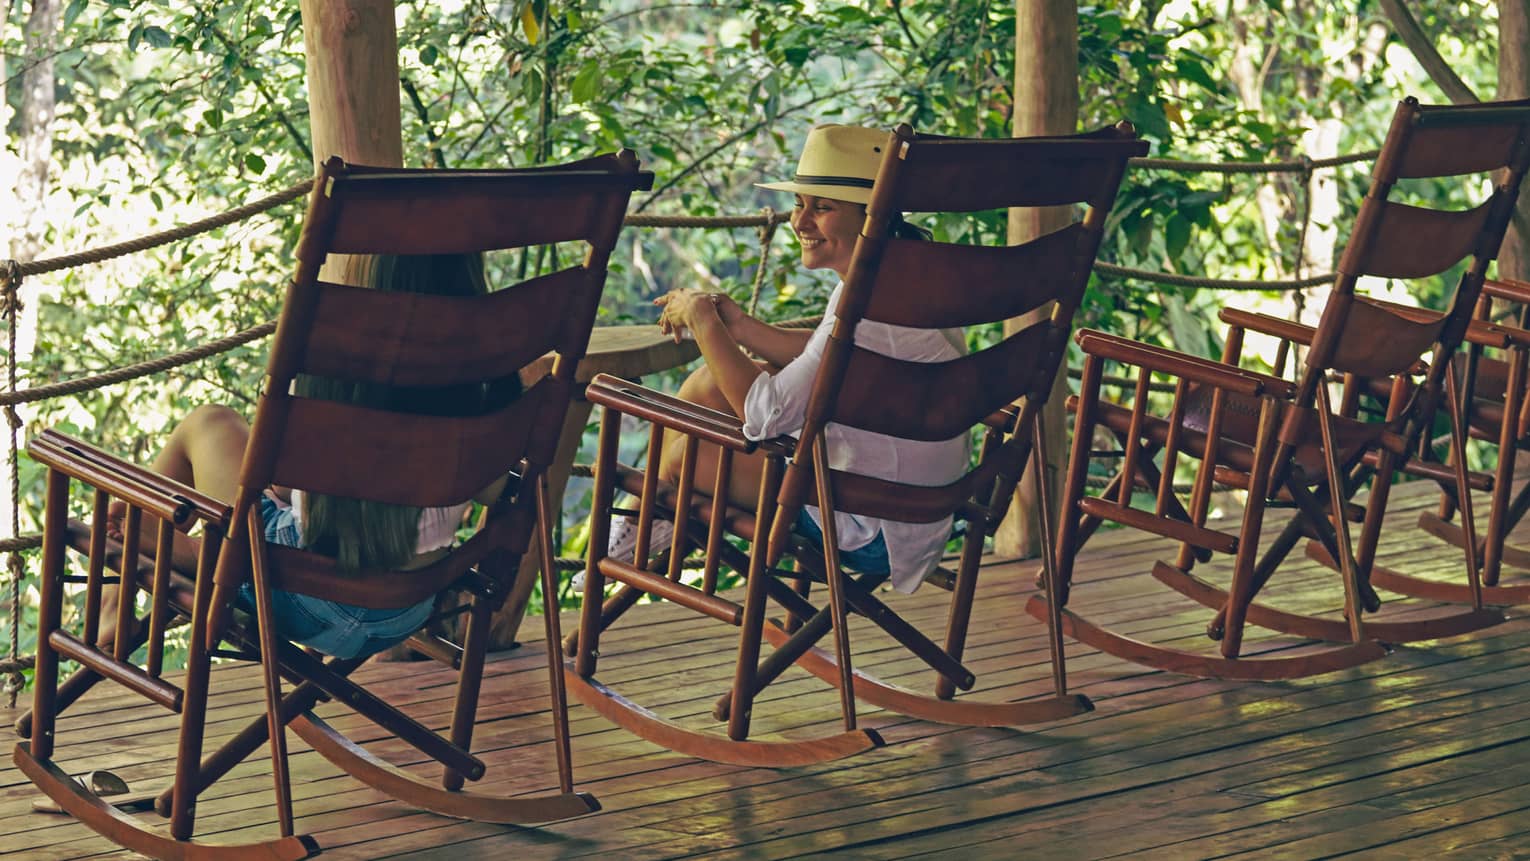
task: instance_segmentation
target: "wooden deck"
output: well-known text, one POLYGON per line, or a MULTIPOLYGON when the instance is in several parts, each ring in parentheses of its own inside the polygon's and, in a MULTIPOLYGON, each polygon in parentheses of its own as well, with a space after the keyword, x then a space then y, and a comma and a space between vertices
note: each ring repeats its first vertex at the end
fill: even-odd
MULTIPOLYGON (((457 821, 418 812, 360 786, 295 741, 294 776, 300 830, 313 834, 333 859, 670 858, 766 859, 817 856, 851 859, 938 858, 1311 858, 1530 857, 1530 624, 1520 618, 1470 636, 1403 646, 1382 661, 1315 679, 1282 683, 1207 681, 1142 669, 1069 643, 1069 681, 1097 704, 1092 714, 1024 730, 951 728, 866 709, 862 722, 887 737, 887 747, 837 763, 786 770, 737 768, 687 759, 636 740, 577 704, 572 711, 577 782, 605 806, 598 814, 533 829, 457 821)), ((663 714, 707 726, 711 701, 725 688, 734 630, 668 606, 643 606, 603 644, 602 680, 663 714)), ((1144 638, 1210 645, 1199 633, 1209 616, 1145 574, 1168 545, 1116 530, 1092 542, 1080 573, 1074 608, 1144 638)), ((554 784, 540 643, 498 656, 484 694, 478 738, 490 767, 485 789, 533 792, 554 784)), ((60 729, 59 759, 76 771, 110 767, 136 784, 151 785, 170 771, 174 717, 102 685, 70 712, 60 729)), ((1044 692, 1049 682, 1042 627, 1021 613, 1034 565, 992 560, 985 570, 970 660, 985 696, 1015 698, 1044 692)), ((131 857, 67 818, 28 812, 35 793, 6 758, 0 777, 0 855, 40 859, 131 857)), ((223 842, 273 835, 269 768, 249 761, 204 798, 198 823, 207 840, 223 842)), ((837 695, 795 670, 756 707, 756 727, 790 737, 834 729, 837 695)), ((1416 485, 1401 495, 1384 561, 1414 570, 1460 571, 1459 555, 1409 526, 1428 498, 1416 485)), ((364 667, 425 716, 446 713, 450 676, 426 664, 364 667)), ((257 674, 245 666, 215 671, 212 739, 260 713, 257 674)), ((1285 607, 1339 607, 1336 576, 1307 562, 1284 571, 1270 591, 1285 607)), ((913 685, 924 680, 896 651, 864 651, 859 667, 913 685)), ((929 588, 898 602, 925 619, 938 619, 945 594, 929 588)), ((1415 603, 1397 599, 1385 613, 1409 612, 1415 603)), ((1281 648, 1283 641, 1254 639, 1254 650, 1281 648)))

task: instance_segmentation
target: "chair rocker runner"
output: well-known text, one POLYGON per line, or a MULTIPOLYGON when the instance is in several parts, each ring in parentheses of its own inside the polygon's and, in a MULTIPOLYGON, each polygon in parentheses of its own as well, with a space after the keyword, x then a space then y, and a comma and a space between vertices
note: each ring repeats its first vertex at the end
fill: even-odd
MULTIPOLYGON (((1081 136, 975 141, 918 135, 902 125, 889 137, 798 439, 782 438, 756 444, 744 436, 740 421, 612 378, 597 378, 586 395, 604 407, 592 518, 588 588, 570 685, 577 698, 648 740, 704 758, 784 764, 857 752, 878 742, 870 732, 857 730, 856 699, 916 717, 960 724, 1006 726, 1060 718, 1090 709, 1087 698, 1067 693, 1059 638, 1054 632, 1036 661, 1052 665, 1050 696, 1017 702, 953 699, 956 690, 973 688, 976 674, 962 663, 984 539, 1000 521, 1039 440, 1039 415, 1063 360, 1065 342, 1128 159, 1147 152, 1127 124, 1081 136), (594 679, 600 636, 639 593, 661 596, 740 627, 733 686, 716 704, 712 716, 728 722, 728 738, 679 726, 627 701, 594 679), (886 574, 848 573, 837 550, 836 513, 903 523, 959 522, 965 525, 959 568, 930 578, 953 589, 944 644, 938 644, 875 595, 886 574), (983 442, 977 463, 944 487, 904 484, 833 469, 825 429, 836 423, 904 439, 938 441, 981 430, 983 442), (965 246, 890 238, 891 224, 900 212, 956 211, 1084 204, 1063 228, 1013 247, 965 246), (838 688, 844 733, 799 744, 748 740, 754 703, 762 690, 793 663, 838 688), (944 362, 903 362, 854 345, 861 320, 929 330, 995 322, 1038 311, 1037 321, 986 350, 944 362), (853 669, 846 621, 854 609, 935 671, 931 694, 916 693, 853 669), (633 561, 605 556, 606 530, 617 485, 638 496, 638 546, 633 561), (654 422, 647 467, 641 474, 615 464, 615 434, 622 413, 654 422), (757 451, 766 455, 759 497, 751 512, 725 502, 734 457, 757 451), (679 482, 673 488, 655 479, 662 428, 688 435, 679 482), (649 562, 651 519, 681 514, 670 547, 649 562), (820 547, 791 531, 804 504, 819 506, 824 532, 820 547), (720 564, 747 574, 742 605, 714 591, 720 564), (692 546, 706 553, 700 588, 680 584, 680 558, 692 546), (718 446, 717 472, 702 476, 695 465, 700 445, 718 446), (764 621, 767 598, 788 612, 784 626, 764 621), (624 584, 602 607, 596 600, 606 577, 624 584), (807 599, 811 582, 825 584, 828 600, 822 608, 807 599), (750 542, 747 554, 727 544, 725 533, 750 542), (815 646, 830 631, 835 634, 832 654, 815 646), (761 663, 761 638, 775 648, 761 663), (789 555, 796 570, 777 567, 789 555)), ((1006 627, 998 639, 1016 640, 1006 627)))
MULTIPOLYGON (((1530 447, 1530 400, 1525 397, 1530 358, 1530 283, 1511 279, 1487 279, 1476 318, 1469 333, 1470 351, 1456 357, 1456 370, 1465 402, 1466 420, 1472 438, 1494 445, 1498 457, 1492 480, 1487 529, 1477 536, 1477 558, 1481 567, 1481 582, 1475 594, 1472 581, 1418 577, 1377 565, 1372 580, 1395 592, 1438 600, 1468 603, 1477 600, 1490 605, 1520 605, 1530 603, 1530 580, 1502 581, 1503 565, 1530 570, 1530 552, 1506 541, 1530 507, 1530 485, 1514 493, 1512 486, 1518 452, 1530 447), (1518 310, 1511 323, 1503 322, 1493 308, 1495 300, 1518 310), (1491 355, 1484 349, 1498 347, 1491 355)), ((1454 496, 1442 494, 1438 511, 1421 511, 1418 522, 1423 531, 1458 547, 1467 547, 1466 535, 1476 531, 1463 514, 1459 522, 1452 522, 1461 508, 1454 496)))
POLYGON ((538 552, 547 594, 556 594, 545 477, 595 316, 608 262, 632 190, 651 187, 652 177, 628 151, 555 167, 501 171, 378 169, 327 161, 317 176, 242 466, 236 498, 221 501, 51 430, 30 442, 29 452, 48 468, 35 703, 21 723, 15 762, 44 792, 87 825, 123 846, 153 857, 302 858, 319 851, 312 837, 296 835, 284 735, 289 725, 319 753, 356 778, 406 803, 451 816, 507 823, 551 821, 599 809, 593 797, 574 791, 556 613, 546 614, 553 743, 559 786, 552 794, 526 795, 520 780, 510 796, 463 791, 464 782, 483 778, 487 766, 471 748, 491 614, 510 591, 522 554, 538 552), (410 641, 459 670, 448 731, 432 730, 349 678, 365 658, 326 658, 277 633, 271 597, 279 590, 379 610, 414 607, 442 592, 466 599, 463 642, 410 641), (452 506, 502 482, 472 538, 426 565, 405 570, 345 570, 330 556, 266 541, 260 498, 268 486, 411 507, 452 506), (113 808, 71 779, 55 759, 57 715, 103 677, 181 714, 174 782, 158 799, 158 812, 171 819, 169 835, 113 808), (482 295, 440 295, 353 288, 318 280, 328 254, 462 255, 563 242, 584 242, 589 250, 577 265, 482 295), (193 839, 198 796, 265 743, 270 746, 280 836, 263 842, 224 846, 193 839), (204 761, 202 751, 214 655, 261 662, 266 713, 204 761), (300 375, 429 392, 468 387, 487 395, 469 414, 397 412, 298 395, 292 384, 300 375), (382 761, 309 710, 332 698, 445 767, 435 782, 382 761), (94 646, 101 628, 101 594, 115 543, 108 540, 107 510, 114 499, 123 503, 116 641, 108 650, 94 646), (70 545, 86 552, 84 636, 62 629, 61 610, 70 545), (179 685, 162 672, 165 631, 176 615, 191 621, 186 676, 179 685), (519 370, 550 351, 553 368, 516 398, 497 395, 519 370), (171 570, 175 538, 199 525, 203 531, 195 571, 171 570), (92 487, 89 527, 68 520, 72 483, 92 487), (152 562, 140 562, 140 532, 158 522, 152 562), (77 661, 83 669, 60 684, 59 660, 77 661), (150 610, 140 621, 133 616, 137 593, 146 593, 150 610), (143 640, 149 653, 142 667, 128 660, 143 640), (254 613, 237 598, 241 585, 253 597, 254 613))
POLYGON ((1230 326, 1222 362, 1198 359, 1096 332, 1082 332, 1078 340, 1086 355, 1057 547, 1061 591, 1031 602, 1037 617, 1068 604, 1076 556, 1095 529, 1107 519, 1181 542, 1178 558, 1153 566, 1155 578, 1217 612, 1206 632, 1221 642, 1220 655, 1157 644, 1101 626, 1064 608, 1064 631, 1104 651, 1152 667, 1202 676, 1250 679, 1290 678, 1324 673, 1374 659, 1386 653, 1385 643, 1448 636, 1496 624, 1503 616, 1478 604, 1466 612, 1372 623, 1361 618, 1380 604, 1369 583, 1391 483, 1397 470, 1434 478, 1468 500, 1466 485, 1484 480, 1420 458, 1418 448, 1440 406, 1461 427, 1455 387, 1446 369, 1463 338, 1487 268, 1501 244, 1530 154, 1530 103, 1515 102, 1459 107, 1422 106, 1410 98, 1398 106, 1320 322, 1315 329, 1256 314, 1227 310, 1221 316, 1230 326), (1303 537, 1316 540, 1309 553, 1340 571, 1344 592, 1342 620, 1254 603, 1254 599, 1303 537), (1467 211, 1431 210, 1388 200, 1399 180, 1493 172, 1495 188, 1487 200, 1467 211), (1411 279, 1435 276, 1470 258, 1446 312, 1406 308, 1355 295, 1362 276, 1411 279), (1247 329, 1273 336, 1308 349, 1298 383, 1237 367, 1247 329), (1245 623, 1337 645, 1264 656, 1241 655, 1245 623), (1098 427, 1121 445, 1121 467, 1100 496, 1085 496, 1085 479, 1098 427), (1247 506, 1235 533, 1206 525, 1215 485, 1246 492, 1247 506), (1108 402, 1099 394, 1106 361, 1138 369, 1129 407, 1108 402), (1293 517, 1260 556, 1260 534, 1265 511, 1273 501, 1296 508, 1293 517), (1190 572, 1217 554, 1233 557, 1230 587, 1222 589, 1190 572), (1174 476, 1182 457, 1198 463, 1187 500, 1174 491, 1174 476), (1380 392, 1387 405, 1384 418, 1372 421, 1358 409, 1362 394, 1380 392), (1173 380, 1166 411, 1151 395, 1153 374, 1173 380), (1346 384, 1336 405, 1326 382, 1338 374, 1346 384), (1153 495, 1149 509, 1131 506, 1138 489, 1153 495), (1368 478, 1371 490, 1363 508, 1353 498, 1368 478), (1357 542, 1349 534, 1352 519, 1362 524, 1357 542))

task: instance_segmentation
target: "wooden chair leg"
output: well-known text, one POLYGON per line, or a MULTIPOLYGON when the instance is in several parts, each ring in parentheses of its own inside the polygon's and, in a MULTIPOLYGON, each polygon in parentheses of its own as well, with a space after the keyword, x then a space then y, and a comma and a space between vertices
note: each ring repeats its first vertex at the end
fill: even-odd
MULTIPOLYGON (((1039 503, 1041 524, 1041 551, 1043 562, 1043 573, 1048 594, 1055 594, 1060 586, 1055 564, 1055 546, 1053 542, 1054 521, 1050 493, 1051 481, 1044 474, 1050 461, 1044 424, 1039 418, 1033 424, 1034 433, 1033 450, 1033 474, 1036 485, 1035 496, 1039 503)), ((1064 645, 1062 641, 1060 607, 1053 603, 1049 608, 1047 625, 1053 675, 1055 696, 1061 698, 1067 696, 1067 684, 1064 645)), ((1172 483, 1172 469, 1163 476, 1164 483, 1172 483)), ((961 652, 950 653, 959 660, 961 652)), ((1172 446, 1169 457, 1173 457, 1172 446)))
POLYGON ((602 609, 605 577, 601 574, 599 562, 606 556, 609 539, 610 510, 615 492, 615 471, 620 429, 620 414, 609 408, 603 408, 600 426, 591 504, 592 512, 588 550, 584 599, 577 639, 575 672, 586 679, 596 672, 598 639, 602 629, 602 609))
MULTIPOLYGON (((479 595, 474 595, 471 600, 464 636, 462 661, 458 676, 458 686, 455 700, 450 738, 453 745, 464 752, 470 749, 482 674, 485 660, 493 609, 489 601, 479 595)), ((449 791, 461 790, 467 776, 460 770, 449 766, 443 771, 442 786, 449 791)))
MULTIPOLYGON (((1447 373, 1445 377, 1446 400, 1451 424, 1451 447, 1453 455, 1461 466, 1455 471, 1461 524, 1464 534, 1463 551, 1465 555, 1467 579, 1472 598, 1472 607, 1479 609, 1483 608, 1482 578, 1471 491, 1468 480, 1465 442, 1470 430, 1466 423, 1463 399, 1454 374, 1447 373)), ((1505 423, 1512 421, 1506 413, 1505 423)))
POLYGON ((1075 423, 1070 453, 1070 459, 1054 547, 1054 584, 1046 596, 1047 602, 1060 608, 1067 605, 1075 558, 1082 542, 1079 504, 1085 493, 1090 448, 1094 430, 1099 388, 1103 375, 1101 359, 1088 354, 1084 361, 1078 399, 1075 409, 1075 423))
POLYGON ((537 538, 541 565, 543 593, 543 609, 549 677, 549 689, 554 732, 555 754, 562 793, 574 792, 567 699, 560 647, 561 641, 559 611, 557 596, 557 575, 552 535, 553 509, 549 498, 547 480, 545 474, 537 482, 538 504, 537 538))
POLYGON ((34 699, 30 737, 30 754, 40 760, 50 760, 53 755, 56 714, 58 655, 51 645, 52 635, 61 627, 65 552, 62 536, 66 526, 69 486, 70 482, 65 474, 52 469, 48 471, 44 518, 44 534, 49 540, 45 541, 40 577, 37 642, 39 646, 34 665, 34 699))
MULTIPOLYGON (((1522 409, 1527 365, 1530 361, 1530 352, 1516 349, 1510 363, 1503 418, 1498 441, 1499 462, 1496 469, 1484 556, 1482 560, 1482 584, 1492 586, 1498 585, 1503 559, 1506 533, 1518 520, 1510 518, 1510 501, 1517 448, 1518 428, 1516 418, 1522 409)), ((1525 493, 1530 495, 1530 485, 1526 485, 1525 493)))
MULTIPOLYGON (((755 676, 763 632, 765 602, 770 574, 767 569, 768 546, 764 536, 769 534, 769 527, 777 513, 776 499, 784 464, 777 458, 768 458, 765 463, 757 501, 756 521, 759 525, 756 540, 751 548, 744 609, 741 621, 728 721, 728 736, 738 742, 748 737, 753 701, 757 688, 755 676)), ((847 731, 855 729, 853 721, 845 727, 847 731)))
MULTIPOLYGON (((823 546, 827 587, 835 640, 835 655, 840 671, 840 692, 846 732, 854 730, 856 726, 854 675, 851 663, 851 647, 848 629, 848 618, 844 589, 844 574, 839 561, 837 528, 832 516, 825 516, 822 524, 823 546)), ((819 502, 824 510, 834 511, 834 507, 826 440, 820 436, 813 447, 812 455, 819 502)))
POLYGON ((276 620, 265 568, 265 543, 262 520, 258 511, 252 507, 247 509, 245 521, 234 528, 247 528, 251 559, 251 571, 257 614, 257 623, 266 701, 269 737, 280 834, 284 837, 293 835, 294 823, 284 727, 279 719, 282 694, 277 652, 276 620))
POLYGON ((1237 554, 1235 558, 1233 579, 1225 614, 1225 629, 1221 644, 1223 657, 1236 658, 1241 650, 1242 633, 1248 606, 1253 598, 1253 577, 1272 464, 1278 426, 1277 411, 1272 403, 1267 401, 1261 407, 1256 442, 1256 456, 1252 470, 1237 554))
MULTIPOLYGON (((971 610, 975 592, 983 541, 986 536, 986 529, 969 523, 969 532, 964 538, 961 558, 958 566, 956 584, 950 601, 945 648, 945 653, 956 661, 961 661, 971 617, 971 610)), ((935 690, 937 698, 949 700, 955 695, 957 687, 952 678, 938 673, 935 682, 935 690)), ((1048 584, 1055 585, 1050 562, 1044 562, 1043 570, 1048 584)))
POLYGON ((213 590, 212 568, 223 536, 209 525, 201 544, 194 588, 192 620, 188 642, 188 651, 180 734, 178 741, 176 777, 164 800, 170 810, 159 809, 160 815, 170 815, 172 835, 181 840, 190 840, 193 833, 196 799, 205 786, 200 770, 210 678, 210 655, 206 645, 205 632, 213 590))
MULTIPOLYGON (((1365 637, 1361 616, 1363 608, 1360 593, 1360 586, 1347 518, 1345 514, 1346 498, 1337 459, 1332 420, 1333 413, 1327 388, 1321 384, 1317 388, 1318 415, 1330 501, 1329 510, 1338 542, 1345 594, 1346 614, 1354 643, 1361 642, 1365 637)), ((1389 474, 1381 480, 1391 481, 1389 474)))

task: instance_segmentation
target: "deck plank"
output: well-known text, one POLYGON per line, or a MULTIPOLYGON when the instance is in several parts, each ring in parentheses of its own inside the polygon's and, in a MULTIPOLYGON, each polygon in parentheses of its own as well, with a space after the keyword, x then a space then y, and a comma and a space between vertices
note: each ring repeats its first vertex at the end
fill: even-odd
MULTIPOLYGON (((577 704, 571 713, 577 782, 603 802, 598 814, 531 829, 458 821, 413 810, 347 778, 293 737, 292 769, 298 828, 317 837, 328 858, 463 861, 479 858, 767 859, 827 855, 845 859, 1199 857, 1308 858, 1352 851, 1375 857, 1489 857, 1530 853, 1530 619, 1513 618, 1503 625, 1462 637, 1403 646, 1381 661, 1314 679, 1260 683, 1202 680, 1135 667, 1076 643, 1067 643, 1070 686, 1095 700, 1096 711, 1046 725, 1014 730, 942 727, 863 707, 861 722, 882 732, 889 745, 848 760, 792 769, 751 769, 696 761, 637 740, 577 704)), ((717 730, 710 709, 731 676, 734 629, 668 605, 642 605, 603 638, 600 678, 639 702, 689 726, 717 730)), ((1172 555, 1172 544, 1125 530, 1101 531, 1080 558, 1073 606, 1129 635, 1188 648, 1214 649, 1201 632, 1211 613, 1151 580, 1152 562, 1172 555)), ((475 745, 490 767, 481 791, 543 792, 556 782, 540 642, 494 656, 487 672, 475 745)), ((1033 588, 1034 562, 987 559, 980 580, 979 608, 965 661, 979 675, 977 698, 1013 699, 1047 695, 1050 685, 1045 631, 1020 611, 1033 588)), ((103 684, 65 715, 59 734, 59 757, 78 771, 106 767, 150 788, 172 772, 174 715, 103 684)), ((47 860, 132 857, 67 818, 30 813, 35 792, 8 760, 0 772, 0 853, 47 860)), ((208 792, 199 806, 199 826, 214 843, 273 835, 269 766, 256 756, 208 792)), ((838 696, 816 679, 794 668, 761 696, 755 710, 756 732, 808 737, 834 729, 838 696)), ((1380 562, 1436 577, 1460 576, 1461 554, 1411 527, 1418 511, 1434 505, 1426 487, 1412 484, 1397 491, 1380 562)), ((448 720, 453 676, 435 665, 384 664, 358 671, 430 726, 448 720)), ((1337 576, 1298 554, 1269 586, 1269 601, 1286 609, 1339 615, 1343 599, 1337 576)), ((230 665, 217 668, 208 739, 224 738, 261 713, 258 668, 230 665)), ((853 627, 858 668, 917 690, 929 687, 932 674, 859 619, 853 627)), ((376 752, 432 773, 415 755, 337 706, 320 711, 376 752)), ((938 628, 946 594, 928 589, 893 598, 912 620, 938 628)), ((1300 639, 1250 630, 1247 653, 1307 647, 1300 639)), ((1439 609, 1428 602, 1388 595, 1383 618, 1402 618, 1439 609)), ((1225 584, 1225 562, 1196 572, 1225 584)))

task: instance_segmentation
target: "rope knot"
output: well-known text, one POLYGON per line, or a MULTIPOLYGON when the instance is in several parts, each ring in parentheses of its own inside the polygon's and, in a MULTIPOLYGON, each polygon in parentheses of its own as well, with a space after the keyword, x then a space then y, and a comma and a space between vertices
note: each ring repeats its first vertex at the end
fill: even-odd
POLYGON ((5 412, 6 418, 12 430, 19 430, 25 425, 16 409, 15 405, 7 404, 5 407, 5 412))
POLYGON ((5 261, 3 274, 0 274, 0 290, 3 290, 3 296, 0 296, 0 316, 13 316, 22 309, 22 304, 19 298, 19 291, 23 278, 20 263, 14 259, 9 259, 5 261))
POLYGON ((752 316, 756 314, 766 276, 770 247, 778 223, 775 211, 769 206, 762 207, 763 223, 757 229, 757 235, 760 242, 760 256, 751 292, 751 297, 747 313, 752 316))
POLYGON ((8 554, 7 563, 10 572, 14 580, 19 581, 25 572, 25 566, 24 561, 19 553, 12 552, 8 554))
POLYGON ((13 670, 5 674, 5 681, 0 687, 0 691, 11 698, 11 706, 14 707, 14 695, 24 690, 25 684, 25 677, 20 670, 13 670))

